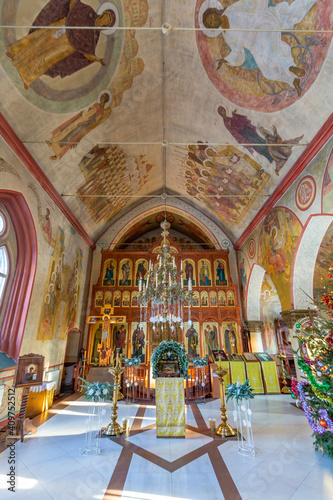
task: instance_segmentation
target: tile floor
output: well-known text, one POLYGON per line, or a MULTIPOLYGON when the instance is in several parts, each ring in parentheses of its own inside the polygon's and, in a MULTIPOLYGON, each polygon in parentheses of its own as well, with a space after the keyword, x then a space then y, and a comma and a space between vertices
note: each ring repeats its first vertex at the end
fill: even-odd
MULTIPOLYGON (((85 432, 89 415, 89 404, 81 398, 70 402, 58 410, 56 405, 52 410, 54 416, 39 426, 36 434, 25 438, 25 443, 17 442, 15 446, 16 458, 16 494, 7 490, 8 449, 0 454, 0 500, 11 498, 19 500, 73 500, 77 499, 96 500, 164 500, 171 499, 180 500, 333 500, 333 461, 313 449, 311 431, 303 412, 291 404, 290 396, 286 395, 258 396, 252 401, 254 442, 256 453, 255 457, 245 457, 237 453, 234 440, 222 440, 208 432, 209 418, 215 418, 220 422, 219 401, 215 400, 199 405, 186 406, 186 419, 188 427, 185 439, 157 439, 154 427, 155 406, 126 405, 125 401, 119 403, 118 423, 126 416, 135 430, 122 438, 103 438, 100 442, 102 453, 98 455, 85 455, 81 451, 85 444, 85 432)), ((102 427, 110 422, 110 405, 102 404, 102 427)), ((233 424, 231 404, 228 411, 229 423, 233 424)))

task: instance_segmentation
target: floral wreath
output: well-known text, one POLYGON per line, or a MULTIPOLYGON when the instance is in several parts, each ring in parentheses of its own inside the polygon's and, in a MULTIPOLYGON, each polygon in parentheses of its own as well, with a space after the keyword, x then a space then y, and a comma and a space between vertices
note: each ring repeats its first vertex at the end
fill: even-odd
POLYGON ((171 360, 176 358, 179 360, 180 368, 180 377, 187 378, 189 361, 188 360, 185 349, 181 343, 174 341, 162 341, 156 348, 153 353, 151 357, 152 368, 153 372, 153 378, 158 378, 158 365, 161 358, 165 355, 171 360))

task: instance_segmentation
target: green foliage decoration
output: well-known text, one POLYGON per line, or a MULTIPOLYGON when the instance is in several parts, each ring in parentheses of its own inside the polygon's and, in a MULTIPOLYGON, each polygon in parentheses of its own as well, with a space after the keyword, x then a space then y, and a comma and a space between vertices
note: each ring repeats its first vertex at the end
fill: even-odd
POLYGON ((141 357, 141 355, 137 357, 127 358, 125 356, 124 361, 124 365, 128 367, 135 367, 140 365, 141 357))
POLYGON ((238 382, 231 384, 227 384, 227 396, 226 400, 228 403, 229 399, 235 399, 237 403, 237 404, 244 399, 251 399, 255 398, 253 392, 252 394, 253 388, 250 387, 249 379, 247 379, 244 384, 239 384, 239 382, 238 382))
POLYGON ((188 374, 188 370, 189 362, 186 353, 185 349, 181 343, 174 341, 162 341, 156 348, 153 352, 151 359, 152 366, 153 372, 153 378, 158 378, 158 367, 160 359, 171 360, 178 360, 180 365, 180 376, 186 378, 187 378, 188 374))
POLYGON ((111 398, 111 394, 113 390, 116 385, 121 385, 119 384, 112 385, 106 382, 105 383, 95 382, 91 383, 80 377, 79 378, 83 383, 83 385, 86 390, 84 397, 87 400, 96 402, 102 400, 104 401, 111 398))
POLYGON ((206 356, 202 358, 200 357, 196 357, 190 356, 190 362, 193 363, 194 367, 203 367, 207 366, 208 362, 208 357, 206 354, 206 356))

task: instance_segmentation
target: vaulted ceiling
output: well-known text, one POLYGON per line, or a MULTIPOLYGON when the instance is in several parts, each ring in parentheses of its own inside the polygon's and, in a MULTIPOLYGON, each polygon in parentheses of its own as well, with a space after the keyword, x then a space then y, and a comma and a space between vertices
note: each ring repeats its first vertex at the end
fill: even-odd
MULTIPOLYGON (((332 108, 333 84, 332 74, 333 52, 332 43, 333 5, 331 0, 223 0, 198 0, 183 2, 176 0, 115 0, 109 3, 98 0, 0 0, 0 85, 2 132, 7 128, 9 143, 27 164, 38 166, 93 241, 113 222, 133 207, 152 197, 184 201, 213 219, 235 242, 278 187, 286 186, 286 179, 319 139, 321 130, 326 131, 332 108)), ((205 242, 198 232, 193 241, 205 242)))

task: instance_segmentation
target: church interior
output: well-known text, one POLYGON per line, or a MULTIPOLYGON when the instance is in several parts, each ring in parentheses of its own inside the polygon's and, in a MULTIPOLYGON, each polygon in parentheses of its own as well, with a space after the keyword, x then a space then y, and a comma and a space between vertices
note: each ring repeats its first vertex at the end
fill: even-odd
POLYGON ((0 497, 24 499, 151 500, 333 500, 333 111, 333 2, 329 0, 31 0, 0 0, 0 497))

